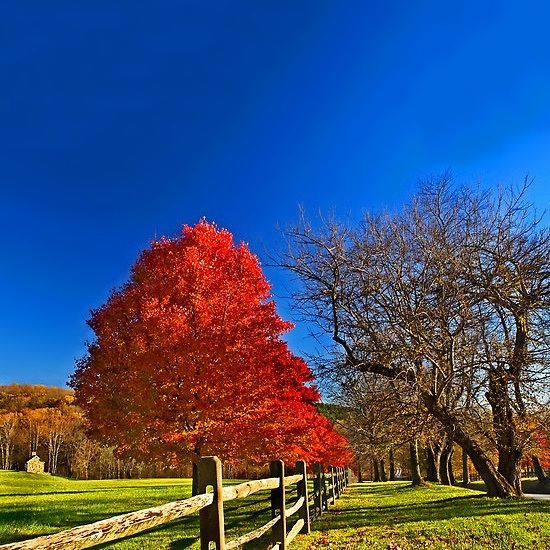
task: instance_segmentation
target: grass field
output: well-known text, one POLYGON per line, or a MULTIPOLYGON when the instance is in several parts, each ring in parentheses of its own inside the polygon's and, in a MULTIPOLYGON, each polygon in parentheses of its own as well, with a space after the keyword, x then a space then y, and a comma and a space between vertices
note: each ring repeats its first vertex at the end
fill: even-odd
POLYGON ((483 493, 455 487, 448 487, 437 485, 413 489, 408 482, 354 484, 349 487, 330 512, 322 516, 313 526, 312 534, 297 538, 292 545, 292 550, 320 550, 324 548, 354 550, 415 550, 419 549, 486 550, 505 550, 534 549, 545 550, 550 548, 550 503, 525 499, 503 500, 486 498, 483 493))
MULTIPOLYGON (((191 496, 191 485, 188 479, 107 480, 99 481, 76 481, 62 478, 16 472, 0 471, 0 544, 53 533, 79 525, 89 523, 130 511, 151 507, 191 496)), ((198 513, 119 542, 107 543, 97 547, 129 550, 170 548, 175 549, 199 549, 198 537, 199 531, 198 513)), ((269 493, 261 492, 246 499, 225 503, 227 538, 234 538, 269 521, 269 493)))
MULTIPOLYGON (((432 486, 413 489, 407 481, 381 484, 369 483, 351 485, 332 508, 313 524, 311 535, 297 537, 291 546, 291 550, 346 549, 350 550, 477 549, 513 550, 538 548, 542 550, 550 548, 550 502, 488 499, 481 493, 456 487, 432 486)), ((88 523, 121 513, 188 497, 190 493, 190 480, 172 479, 89 481, 78 481, 46 476, 36 476, 24 473, 0 472, 0 544, 59 531, 76 525, 88 523)), ((198 549, 198 514, 188 517, 123 541, 105 544, 101 548, 126 549, 198 549)), ((267 493, 261 492, 248 499, 225 503, 227 541, 264 523, 269 519, 267 493)))

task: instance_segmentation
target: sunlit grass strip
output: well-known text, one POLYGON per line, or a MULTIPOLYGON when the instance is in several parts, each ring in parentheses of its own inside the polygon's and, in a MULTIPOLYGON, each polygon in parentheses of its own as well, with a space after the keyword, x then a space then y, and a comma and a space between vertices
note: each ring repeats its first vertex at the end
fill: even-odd
POLYGON ((422 488, 412 488, 409 483, 398 482, 377 483, 352 484, 331 509, 312 525, 312 534, 297 537, 292 544, 292 550, 320 550, 324 548, 355 550, 414 550, 426 548, 437 550, 514 550, 538 548, 550 548, 550 502, 535 501, 527 499, 491 499, 478 492, 460 488, 435 485, 422 488))

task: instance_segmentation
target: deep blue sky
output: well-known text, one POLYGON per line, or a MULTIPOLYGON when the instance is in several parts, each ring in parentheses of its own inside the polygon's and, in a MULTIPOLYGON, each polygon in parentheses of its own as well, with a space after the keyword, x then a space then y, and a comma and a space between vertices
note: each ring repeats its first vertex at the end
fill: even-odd
MULTIPOLYGON (((340 212, 399 205, 414 191, 417 180, 451 168, 457 178, 492 186, 502 182, 520 182, 527 172, 536 179, 529 194, 541 210, 550 205, 550 47, 548 39, 549 9, 541 9, 542 2, 461 2, 195 1, 133 2, 118 0, 30 2, 23 0, 3 5, 0 20, 0 384, 22 382, 64 385, 91 334, 84 321, 126 277, 139 251, 155 236, 177 234, 182 223, 194 224, 203 216, 227 228, 264 258, 264 247, 275 249, 282 243, 276 226, 295 221, 299 202, 311 212, 334 207, 340 212)), ((286 274, 266 268, 283 316, 290 317, 285 296, 286 274)), ((302 326, 289 341, 297 352, 308 347, 302 326)))

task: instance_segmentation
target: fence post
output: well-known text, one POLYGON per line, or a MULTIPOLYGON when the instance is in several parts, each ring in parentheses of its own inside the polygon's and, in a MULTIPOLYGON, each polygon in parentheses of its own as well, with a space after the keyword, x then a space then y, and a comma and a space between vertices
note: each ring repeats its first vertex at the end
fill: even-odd
POLYGON ((200 510, 199 514, 200 524, 200 546, 201 550, 210 550, 212 541, 214 543, 217 550, 225 550, 224 517, 223 510, 222 487, 222 468, 221 461, 216 457, 213 456, 209 457, 202 457, 198 465, 198 490, 199 494, 213 492, 213 500, 212 504, 200 510))
POLYGON ((342 467, 341 470, 341 478, 342 488, 342 492, 344 491, 347 485, 346 478, 347 474, 347 470, 346 467, 342 467))
POLYGON ((323 511, 322 498, 322 492, 321 475, 323 468, 320 463, 315 463, 313 468, 314 472, 314 507, 316 511, 316 515, 321 516, 323 511))
POLYGON ((337 486, 338 480, 337 473, 335 476, 335 468, 331 466, 329 467, 330 473, 330 492, 331 502, 333 506, 335 503, 336 496, 337 492, 337 486))
POLYGON ((270 462, 270 476, 279 478, 279 487, 271 490, 271 507, 272 519, 279 515, 281 519, 272 527, 271 539, 274 546, 278 544, 279 550, 286 550, 286 516, 285 487, 284 482, 285 472, 284 463, 280 460, 270 462))
POLYGON ((307 468, 304 460, 298 460, 296 464, 296 474, 300 474, 303 476, 302 480, 297 483, 297 491, 298 499, 302 497, 304 498, 304 503, 299 511, 299 519, 304 519, 304 525, 300 531, 300 534, 310 534, 310 526, 309 503, 308 499, 307 476, 307 468))
POLYGON ((324 472, 324 469, 322 467, 321 480, 322 504, 325 511, 329 509, 328 504, 328 497, 326 480, 326 476, 324 472))

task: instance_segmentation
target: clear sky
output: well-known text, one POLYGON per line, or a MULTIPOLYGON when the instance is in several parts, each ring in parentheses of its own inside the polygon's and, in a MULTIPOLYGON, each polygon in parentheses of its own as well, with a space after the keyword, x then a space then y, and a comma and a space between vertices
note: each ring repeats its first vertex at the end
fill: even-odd
MULTIPOLYGON (((275 249, 282 244, 278 228, 295 220, 300 202, 313 214, 319 209, 359 214, 362 209, 398 205, 410 196, 418 180, 451 168, 457 180, 480 181, 487 186, 521 181, 527 172, 535 179, 530 196, 542 211, 550 205, 550 44, 548 38, 549 9, 544 2, 338 1, 163 1, 91 0, 82 2, 21 0, 4 4, 0 21, 0 384, 19 382, 64 385, 91 334, 85 323, 91 309, 103 304, 111 288, 123 284, 139 251, 156 236, 176 234, 183 223, 194 224, 203 216, 230 230, 265 261, 264 248, 275 249)), ((286 296, 287 274, 266 267, 282 316, 290 318, 286 296)), ((303 326, 289 339, 296 352, 308 347, 303 326)))

